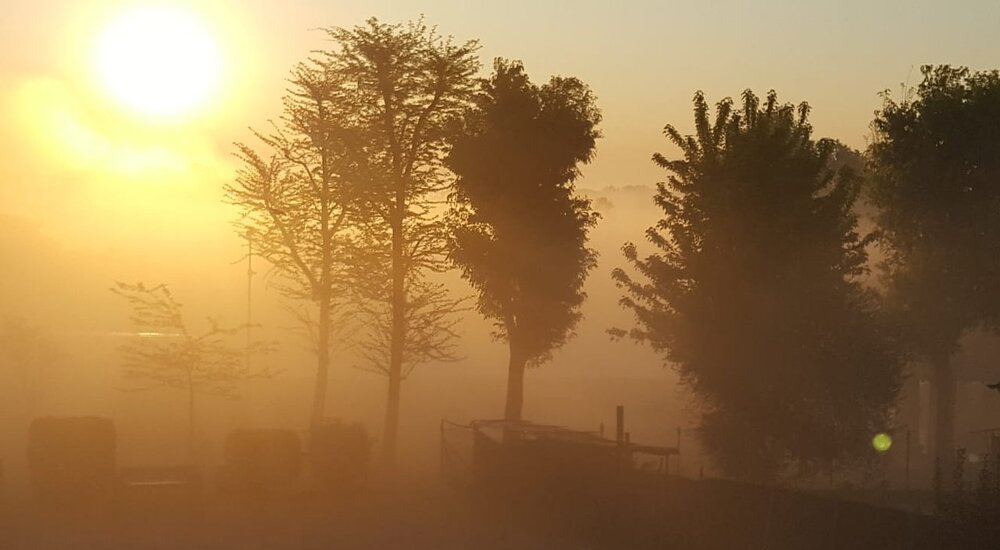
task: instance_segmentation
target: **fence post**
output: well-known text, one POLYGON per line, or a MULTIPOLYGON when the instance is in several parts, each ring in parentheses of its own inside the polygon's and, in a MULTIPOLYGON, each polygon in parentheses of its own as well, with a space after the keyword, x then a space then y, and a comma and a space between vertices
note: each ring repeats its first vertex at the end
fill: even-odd
POLYGON ((621 404, 616 407, 616 455, 616 466, 618 471, 622 471, 624 466, 625 446, 624 419, 624 408, 621 404))
POLYGON ((621 404, 616 407, 616 441, 620 446, 624 440, 624 408, 621 404))
POLYGON ((681 428, 679 425, 676 429, 676 462, 677 470, 676 475, 681 477, 681 456, 680 452, 681 446, 681 428))
POLYGON ((440 463, 440 471, 442 482, 446 485, 448 481, 446 467, 446 454, 445 431, 445 422, 442 418, 439 425, 440 437, 440 446, 439 451, 440 455, 439 459, 440 463))
POLYGON ((910 491, 910 454, 911 432, 909 428, 906 432, 905 449, 905 487, 906 491, 910 491))

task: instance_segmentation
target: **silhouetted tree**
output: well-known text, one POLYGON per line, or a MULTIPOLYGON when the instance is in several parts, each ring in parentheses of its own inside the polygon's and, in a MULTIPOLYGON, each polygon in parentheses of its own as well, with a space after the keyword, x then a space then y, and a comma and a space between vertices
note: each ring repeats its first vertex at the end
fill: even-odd
POLYGON ((886 94, 885 103, 873 122, 874 140, 870 147, 873 203, 879 210, 878 223, 888 249, 886 269, 890 300, 906 326, 912 351, 930 363, 932 374, 934 420, 934 453, 944 463, 942 471, 950 473, 954 450, 955 381, 950 361, 965 330, 985 325, 996 327, 1000 308, 1000 124, 1000 74, 996 71, 971 73, 965 68, 924 66, 922 80, 914 96, 895 101, 886 94))
POLYGON ((575 195, 573 182, 579 175, 579 166, 593 159, 600 115, 590 89, 578 79, 555 77, 541 87, 530 82, 521 63, 497 59, 492 77, 482 82, 483 89, 467 119, 466 134, 456 142, 447 162, 458 177, 455 198, 458 207, 452 258, 478 293, 478 310, 496 325, 495 336, 509 344, 509 362, 505 419, 517 421, 522 417, 524 372, 527 365, 541 363, 568 340, 581 316, 580 307, 584 300, 583 284, 588 273, 596 264, 596 253, 586 246, 588 231, 599 219, 587 200, 575 195))
POLYGON ((136 383, 130 390, 169 388, 186 392, 188 403, 188 433, 190 448, 194 452, 195 426, 195 399, 198 393, 232 398, 238 395, 238 382, 253 377, 265 377, 271 374, 266 368, 251 372, 246 369, 245 354, 266 351, 269 345, 258 342, 252 343, 249 350, 230 345, 228 339, 247 327, 222 327, 212 318, 207 319, 207 328, 199 333, 191 331, 183 316, 182 304, 177 302, 166 285, 146 286, 142 283, 128 284, 119 282, 110 290, 126 300, 132 310, 131 321, 139 331, 138 339, 122 345, 124 376, 136 383))
POLYGON ((263 156, 246 144, 236 143, 241 166, 234 184, 225 186, 227 200, 240 208, 242 214, 237 226, 239 233, 250 237, 254 253, 272 263, 278 277, 271 281, 286 297, 314 305, 315 310, 301 309, 295 313, 314 337, 317 355, 317 370, 311 416, 311 425, 319 425, 324 417, 331 352, 337 333, 345 327, 347 285, 344 270, 350 244, 349 229, 352 200, 350 182, 360 178, 352 160, 365 145, 351 125, 358 115, 350 109, 352 95, 341 74, 331 71, 320 61, 311 60, 300 64, 292 71, 290 92, 283 98, 284 110, 280 123, 273 123, 271 134, 255 133, 267 151, 263 156))
MULTIPOLYGON (((429 280, 421 273, 415 273, 407 282, 406 306, 404 310, 406 329, 400 381, 405 381, 416 366, 430 361, 447 362, 457 360, 455 345, 458 335, 459 313, 465 310, 464 300, 453 298, 444 284, 429 280)), ((384 248, 374 247, 362 253, 368 260, 357 262, 358 276, 366 279, 359 287, 356 318, 364 333, 355 342, 354 348, 363 361, 361 369, 391 377, 392 324, 391 289, 385 282, 391 280, 391 264, 375 252, 384 248)), ((359 242, 363 249, 365 240, 359 242)))
POLYGON ((388 376, 388 396, 382 440, 382 457, 388 464, 394 461, 398 429, 401 383, 410 364, 439 355, 447 346, 441 347, 439 338, 451 336, 448 315, 460 307, 458 301, 447 298, 441 286, 428 282, 426 274, 445 267, 446 240, 439 206, 453 181, 442 162, 453 126, 474 92, 473 76, 478 69, 477 42, 454 43, 420 21, 391 25, 371 18, 363 26, 325 30, 335 47, 319 54, 318 61, 339 88, 349 125, 357 130, 365 147, 348 158, 360 169, 355 181, 361 209, 359 231, 365 235, 365 246, 354 249, 366 257, 357 262, 382 262, 388 278, 367 275, 354 280, 355 290, 367 304, 367 311, 384 316, 373 328, 373 341, 388 347, 375 368, 388 376))
POLYGON ((684 154, 676 161, 656 153, 653 160, 671 174, 667 182, 658 184, 655 200, 666 216, 646 233, 646 239, 660 251, 642 258, 636 245, 629 243, 622 250, 639 275, 616 269, 612 276, 626 293, 620 302, 634 312, 639 325, 629 334, 663 353, 702 402, 701 438, 708 451, 728 474, 747 479, 773 480, 792 462, 807 470, 864 455, 873 432, 885 428, 887 411, 898 390, 900 359, 880 319, 877 297, 858 282, 866 267, 865 239, 858 235, 852 207, 859 192, 860 179, 846 169, 830 170, 833 141, 813 139, 806 105, 780 104, 773 90, 763 103, 748 89, 737 110, 728 98, 718 103, 713 121, 702 93, 694 97, 695 135, 685 136, 669 125, 664 133, 684 154))

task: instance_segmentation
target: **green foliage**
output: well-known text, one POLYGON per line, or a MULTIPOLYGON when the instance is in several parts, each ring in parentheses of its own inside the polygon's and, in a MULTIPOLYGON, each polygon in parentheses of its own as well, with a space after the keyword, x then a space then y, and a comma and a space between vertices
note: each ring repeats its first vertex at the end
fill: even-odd
POLYGON ((599 217, 591 208, 590 201, 575 195, 573 182, 579 175, 579 167, 593 158, 601 117, 590 89, 578 79, 555 77, 541 87, 530 82, 521 63, 496 60, 493 77, 482 82, 482 90, 466 120, 465 134, 457 140, 447 162, 458 177, 454 198, 457 207, 451 258, 462 269, 462 275, 478 292, 478 310, 496 325, 496 336, 510 344, 511 353, 523 362, 540 363, 567 341, 581 317, 580 308, 586 296, 582 287, 588 273, 596 264, 596 253, 587 246, 588 233, 599 217))
POLYGON ((972 73, 968 69, 945 66, 922 66, 923 79, 914 96, 895 101, 886 94, 884 106, 873 121, 874 141, 870 147, 872 182, 871 201, 879 210, 878 223, 890 256, 886 263, 890 298, 905 322, 914 351, 926 357, 952 355, 964 330, 984 324, 996 326, 1000 309, 1000 132, 1000 73, 995 71, 972 73))
POLYGON ((683 135, 671 125, 664 132, 684 155, 676 161, 656 153, 653 161, 671 173, 666 183, 659 183, 655 200, 665 217, 646 232, 646 238, 659 252, 642 257, 636 244, 626 244, 622 251, 639 275, 616 269, 612 275, 625 294, 620 303, 635 313, 638 326, 629 333, 664 354, 703 403, 701 439, 718 463, 728 474, 747 479, 772 480, 794 462, 804 472, 832 463, 845 464, 867 455, 872 435, 887 426, 887 410, 898 391, 900 359, 880 317, 877 297, 858 282, 865 270, 867 240, 858 234, 853 207, 862 183, 856 174, 832 157, 838 150, 836 142, 812 139, 808 105, 781 104, 773 90, 762 103, 749 89, 738 106, 726 99, 718 103, 713 121, 702 93, 694 97, 695 135, 683 135))

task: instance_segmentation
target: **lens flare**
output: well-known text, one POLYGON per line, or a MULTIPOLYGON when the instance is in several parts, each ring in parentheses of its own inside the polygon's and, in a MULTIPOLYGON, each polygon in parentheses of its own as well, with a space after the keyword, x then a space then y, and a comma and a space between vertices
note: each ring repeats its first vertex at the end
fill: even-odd
POLYGON ((877 433, 872 440, 872 446, 877 452, 882 453, 887 452, 891 447, 893 442, 891 436, 885 433, 877 433))

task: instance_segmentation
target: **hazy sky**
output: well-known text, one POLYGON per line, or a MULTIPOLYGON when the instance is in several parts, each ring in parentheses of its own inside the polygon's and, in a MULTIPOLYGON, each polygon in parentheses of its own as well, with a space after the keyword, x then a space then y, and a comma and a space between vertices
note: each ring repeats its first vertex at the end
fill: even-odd
MULTIPOLYGON (((668 122, 689 133, 693 92, 703 90, 712 103, 750 87, 762 95, 773 87, 783 101, 811 102, 816 133, 863 148, 880 91, 918 82, 920 64, 948 63, 980 69, 1000 67, 1000 0, 737 1, 455 0, 190 0, 153 2, 140 0, 0 0, 0 257, 0 309, 53 319, 83 333, 127 329, 124 307, 106 290, 114 280, 168 282, 197 315, 242 314, 246 290, 241 241, 231 228, 235 213, 221 201, 223 185, 233 178, 232 141, 249 139, 247 129, 278 115, 288 70, 324 42, 316 27, 358 25, 371 15, 393 23, 420 16, 458 39, 480 39, 485 73, 496 56, 521 59, 536 82, 557 74, 579 77, 594 88, 605 117, 596 161, 585 169, 581 188, 651 186, 664 176, 649 160, 654 151, 671 152, 660 132, 668 122), (127 110, 109 94, 96 69, 95 50, 109 23, 122 13, 142 5, 178 5, 200 21, 220 51, 221 71, 215 94, 198 109, 167 123, 127 110)), ((578 335, 538 377, 601 372, 607 377, 659 377, 660 385, 647 385, 656 396, 669 394, 675 383, 652 351, 625 341, 609 345, 605 329, 627 321, 608 273, 622 262, 618 248, 625 240, 638 239, 656 217, 648 191, 631 187, 592 195, 613 202, 593 236, 602 257, 587 286, 589 297, 578 335)), ((462 342, 469 360, 440 376, 503 375, 504 349, 488 343, 489 326, 473 319, 462 342)), ((622 394, 634 395, 628 409, 663 429, 683 400, 665 403, 622 388, 607 393, 602 411, 609 413, 622 394)), ((595 425, 602 417, 573 417, 580 407, 542 411, 535 399, 528 410, 573 425, 595 425)), ((370 404, 372 423, 378 420, 383 392, 378 379, 369 391, 355 393, 370 404)), ((471 397, 499 410, 502 384, 494 384, 488 397, 471 397)), ((337 386, 332 402, 350 404, 355 386, 337 386)), ((308 361, 287 376, 312 381, 308 361)), ((344 364, 337 375, 364 377, 344 364)), ((133 70, 125 65, 118 76, 128 80, 133 70)), ((277 330, 283 323, 270 318, 263 320, 277 330)))
POLYGON ((6 122, 0 128, 0 146, 17 161, 0 164, 2 211, 19 211, 28 217, 74 218, 76 227, 115 219, 125 224, 164 211, 166 206, 188 207, 187 225, 210 223, 219 212, 215 200, 220 182, 229 177, 231 140, 244 137, 243 129, 276 115, 287 69, 322 43, 322 34, 308 29, 320 26, 358 24, 371 14, 392 22, 424 15, 444 33, 481 40, 485 67, 495 55, 521 59, 538 81, 554 73, 581 77, 595 89, 605 116, 597 160, 585 172, 584 186, 651 184, 662 176, 648 160, 652 152, 666 147, 659 130, 667 122, 690 129, 690 96, 700 88, 713 101, 750 87, 762 94, 773 87, 783 100, 811 102, 816 132, 862 148, 879 91, 916 81, 920 63, 954 63, 980 68, 1000 66, 1000 0, 932 1, 928 0, 811 2, 793 1, 530 1, 476 2, 448 0, 348 2, 331 0, 186 2, 5 0, 0 25, 0 95, 6 122), (203 20, 223 51, 225 78, 206 113, 168 127, 120 112, 95 85, 92 54, 95 42, 107 20, 130 5, 183 4, 203 20), (93 220, 78 211, 81 201, 92 202, 93 220), (53 207, 62 209, 60 216, 46 215, 53 207))
MULTIPOLYGON (((186 266, 189 272, 228 265, 239 256, 239 242, 229 227, 234 213, 220 202, 222 185, 233 177, 232 140, 247 139, 246 126, 262 126, 279 112, 284 79, 293 64, 324 44, 318 26, 352 26, 373 15, 390 22, 420 17, 459 39, 480 39, 485 71, 495 56, 521 59, 537 81, 554 74, 577 76, 594 87, 605 117, 596 161, 584 171, 583 188, 653 184, 663 176, 648 160, 655 150, 669 150, 659 132, 666 122, 691 131, 691 95, 701 88, 712 102, 750 87, 762 94, 774 87, 783 101, 810 101, 817 133, 863 148, 872 112, 880 105, 879 91, 918 80, 920 63, 951 63, 983 68, 1000 67, 1000 1, 754 1, 529 1, 477 2, 453 0, 393 1, 277 0, 147 2, 140 0, 4 0, 0 6, 0 152, 0 216, 20 218, 71 249, 82 249, 107 260, 106 269, 123 278, 186 266), (181 5, 201 22, 221 50, 222 72, 216 94, 197 111, 167 124, 125 110, 104 90, 95 70, 95 47, 110 19, 136 5, 181 5)), ((615 234, 640 236, 651 220, 636 217, 634 232, 619 226, 615 234)))

